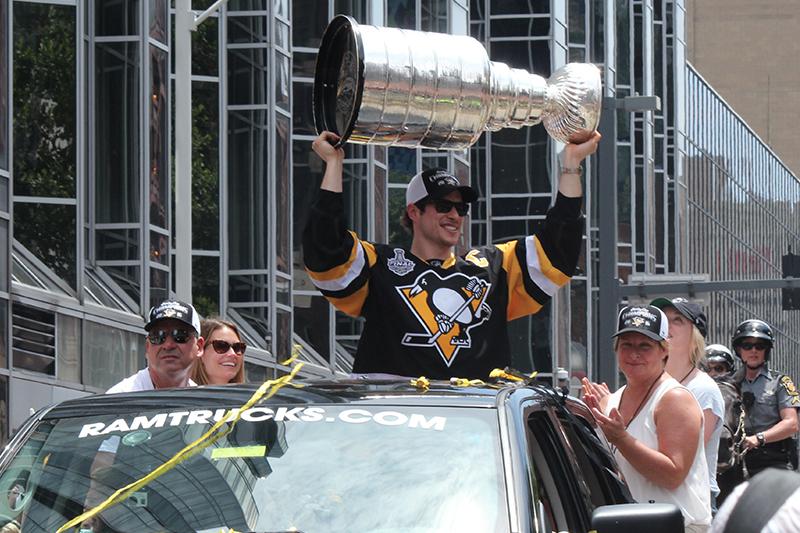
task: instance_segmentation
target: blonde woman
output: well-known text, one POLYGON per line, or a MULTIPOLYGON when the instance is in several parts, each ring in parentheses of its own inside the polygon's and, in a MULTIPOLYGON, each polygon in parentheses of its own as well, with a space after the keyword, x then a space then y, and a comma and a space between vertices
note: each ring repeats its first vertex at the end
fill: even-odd
POLYGON ((683 298, 668 299, 659 297, 650 303, 664 312, 669 322, 669 357, 666 367, 666 371, 688 389, 697 400, 703 412, 704 423, 703 427, 705 453, 709 474, 712 512, 716 514, 716 499, 720 491, 716 477, 719 444, 725 410, 724 400, 718 385, 709 375, 698 368, 705 355, 706 316, 698 305, 683 298))
POLYGON ((217 385, 244 382, 244 354, 247 346, 241 339, 237 326, 218 317, 212 317, 201 321, 201 336, 206 340, 201 356, 195 363, 192 373, 192 379, 199 385, 217 385))

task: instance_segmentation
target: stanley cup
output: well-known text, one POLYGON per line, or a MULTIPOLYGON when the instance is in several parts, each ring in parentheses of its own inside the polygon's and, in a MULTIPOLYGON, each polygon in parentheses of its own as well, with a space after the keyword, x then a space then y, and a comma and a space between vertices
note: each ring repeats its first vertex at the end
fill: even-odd
POLYGON ((562 142, 582 142, 590 137, 599 122, 602 95, 599 69, 590 63, 570 63, 557 70, 549 79, 490 60, 484 46, 471 37, 361 25, 350 17, 338 14, 330 23, 323 36, 316 64, 314 91, 314 117, 318 132, 331 131, 339 135, 343 142, 452 150, 462 150, 473 144, 485 130, 495 131, 507 127, 519 128, 542 123, 550 136, 562 142))

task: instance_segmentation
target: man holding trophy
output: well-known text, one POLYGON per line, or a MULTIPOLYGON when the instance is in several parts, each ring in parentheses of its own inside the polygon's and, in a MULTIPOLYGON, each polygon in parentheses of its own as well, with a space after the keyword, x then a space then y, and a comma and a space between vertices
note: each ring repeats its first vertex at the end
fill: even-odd
POLYGON ((323 37, 315 80, 315 117, 320 133, 311 147, 327 163, 323 181, 303 236, 304 260, 312 282, 331 303, 344 313, 366 319, 353 366, 354 373, 386 373, 406 376, 487 378, 492 369, 511 365, 507 321, 538 312, 575 271, 583 234, 581 162, 596 150, 601 135, 594 130, 599 119, 600 95, 599 73, 594 65, 569 64, 547 79, 489 61, 481 44, 468 37, 363 26, 342 15, 332 21, 323 37), (407 189, 405 220, 413 235, 411 248, 367 242, 346 228, 342 195, 343 151, 339 145, 345 141, 400 146, 463 149, 476 141, 483 130, 530 125, 543 122, 551 136, 567 144, 562 154, 557 196, 541 228, 533 235, 499 244, 473 248, 459 258, 454 254, 471 201, 478 199, 475 191, 442 169, 431 169, 414 176, 407 189), (458 58, 447 57, 442 50, 454 50, 458 58))

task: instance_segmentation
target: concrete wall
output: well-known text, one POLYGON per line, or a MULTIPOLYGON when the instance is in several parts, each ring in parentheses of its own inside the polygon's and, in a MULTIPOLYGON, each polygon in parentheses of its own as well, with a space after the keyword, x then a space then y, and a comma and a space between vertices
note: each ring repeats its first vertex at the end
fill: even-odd
POLYGON ((796 175, 800 175, 800 66, 800 0, 687 0, 687 58, 701 74, 792 170, 796 175))

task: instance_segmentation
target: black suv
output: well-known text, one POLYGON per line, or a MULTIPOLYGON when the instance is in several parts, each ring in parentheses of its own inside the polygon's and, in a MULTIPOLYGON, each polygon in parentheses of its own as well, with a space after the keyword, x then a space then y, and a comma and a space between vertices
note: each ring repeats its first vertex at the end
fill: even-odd
POLYGON ((683 531, 680 513, 675 507, 648 504, 623 506, 632 501, 602 435, 596 432, 591 414, 583 404, 546 387, 502 383, 482 386, 432 382, 412 384, 406 379, 296 382, 280 389, 274 396, 242 409, 257 388, 249 385, 168 390, 96 396, 67 401, 37 413, 21 429, 0 458, 0 528, 8 521, 25 532, 53 532, 99 504, 102 512, 65 531, 152 532, 371 532, 375 533, 589 531, 658 529, 683 531), (129 488, 117 504, 107 501, 118 489, 129 488), (237 422, 221 422, 231 410, 240 415, 237 422), (665 512, 677 526, 671 530, 665 512))

